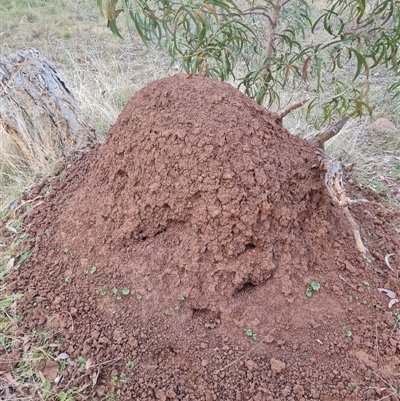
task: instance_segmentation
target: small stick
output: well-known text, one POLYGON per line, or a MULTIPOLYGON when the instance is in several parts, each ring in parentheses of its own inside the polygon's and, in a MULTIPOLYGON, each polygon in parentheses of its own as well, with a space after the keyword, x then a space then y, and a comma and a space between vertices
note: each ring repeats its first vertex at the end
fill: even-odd
POLYGON ((260 341, 255 345, 247 352, 243 355, 232 362, 221 369, 217 370, 214 372, 215 374, 219 373, 228 368, 239 361, 244 358, 248 355, 256 348, 271 334, 275 331, 275 328, 274 328, 260 341))
POLYGON ((41 199, 44 197, 42 196, 38 196, 32 199, 30 199, 26 201, 21 201, 24 203, 22 203, 13 210, 13 214, 15 218, 16 217, 16 213, 18 209, 19 209, 23 206, 29 203, 35 202, 36 200, 41 199))
POLYGON ((281 113, 279 115, 280 119, 282 119, 292 111, 304 105, 310 99, 305 99, 301 101, 292 105, 281 113))
POLYGON ((349 282, 339 274, 338 277, 342 280, 352 288, 355 290, 357 289, 349 282))
POLYGON ((376 344, 376 348, 378 363, 378 367, 382 366, 381 365, 381 360, 379 351, 378 334, 377 329, 377 325, 375 325, 375 330, 376 344))
POLYGON ((391 393, 390 394, 379 399, 376 401, 381 401, 390 397, 393 395, 397 395, 398 394, 397 389, 395 392, 391 393))
POLYGON ((388 382, 379 375, 374 371, 373 374, 374 374, 387 385, 393 390, 393 393, 389 395, 384 397, 377 401, 379 401, 389 397, 390 396, 396 394, 398 394, 397 390, 388 382))

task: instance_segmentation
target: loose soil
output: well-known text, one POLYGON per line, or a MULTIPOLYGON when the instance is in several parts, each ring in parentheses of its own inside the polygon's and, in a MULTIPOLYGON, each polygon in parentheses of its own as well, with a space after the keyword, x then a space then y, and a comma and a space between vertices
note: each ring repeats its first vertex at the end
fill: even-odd
MULTIPOLYGON (((80 356, 90 361, 86 370, 88 384, 96 373, 100 373, 89 399, 100 400, 120 389, 120 400, 378 400, 400 387, 400 332, 396 327, 396 305, 389 309, 389 298, 376 289, 385 288, 399 293, 399 278, 384 262, 389 253, 391 267, 398 273, 400 215, 382 204, 381 200, 354 187, 346 186, 351 198, 366 197, 368 202, 351 205, 351 212, 360 225, 362 238, 369 250, 367 262, 357 249, 352 229, 340 206, 329 197, 314 149, 309 143, 286 132, 278 118, 227 84, 196 76, 179 75, 152 83, 134 95, 110 131, 107 141, 68 161, 51 180, 51 186, 33 188, 32 197, 48 192, 41 205, 33 208, 26 217, 34 252, 26 264, 9 279, 9 289, 28 294, 19 307, 30 317, 22 320, 21 333, 37 327, 51 327, 53 336, 62 339, 62 350, 75 360, 80 356), (308 297, 304 293, 311 282, 318 282, 321 288, 308 297)), ((74 367, 63 373, 64 384, 72 378, 74 367)))

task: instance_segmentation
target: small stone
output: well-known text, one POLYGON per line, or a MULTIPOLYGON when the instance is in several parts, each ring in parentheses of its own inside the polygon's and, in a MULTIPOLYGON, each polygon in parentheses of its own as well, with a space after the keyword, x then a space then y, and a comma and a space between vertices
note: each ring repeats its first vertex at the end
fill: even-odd
POLYGON ((385 118, 378 118, 375 122, 371 124, 371 128, 377 132, 379 133, 392 132, 396 132, 397 128, 389 119, 385 118))
POLYGON ((271 358, 270 362, 271 364, 271 371, 275 374, 280 374, 285 368, 286 367, 285 363, 274 358, 271 358))

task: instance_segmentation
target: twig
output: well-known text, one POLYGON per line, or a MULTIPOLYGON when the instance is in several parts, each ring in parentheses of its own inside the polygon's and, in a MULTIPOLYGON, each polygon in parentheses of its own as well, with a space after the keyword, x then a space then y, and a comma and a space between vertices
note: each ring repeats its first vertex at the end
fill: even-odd
POLYGON ((377 324, 375 327, 376 346, 377 358, 378 362, 378 366, 380 369, 381 364, 381 360, 379 350, 378 336, 377 329, 377 324))
POLYGON ((282 119, 292 111, 302 106, 307 102, 309 101, 309 99, 305 99, 301 101, 292 105, 281 113, 279 115, 280 119, 282 119))
POLYGON ((275 328, 274 328, 260 341, 255 345, 247 352, 243 355, 232 362, 221 369, 217 370, 214 372, 215 374, 219 373, 224 370, 228 368, 239 361, 244 358, 252 352, 256 348, 271 334, 275 331, 275 328))
POLYGON ((122 359, 122 357, 118 357, 120 358, 117 358, 110 360, 94 365, 91 366, 91 368, 93 368, 105 365, 118 361, 122 359))
POLYGON ((349 282, 339 274, 338 277, 342 280, 352 288, 355 290, 357 289, 349 282))
POLYGON ((383 397, 377 400, 377 401, 381 401, 390 397, 393 395, 397 395, 398 394, 397 389, 395 392, 391 393, 390 394, 383 397))
POLYGON ((26 201, 22 201, 24 202, 22 203, 13 210, 13 214, 15 218, 16 217, 16 213, 18 209, 19 209, 25 205, 29 203, 35 202, 36 200, 41 199, 44 197, 42 196, 38 196, 34 198, 26 201))
POLYGON ((376 401, 379 401, 389 397, 393 395, 396 395, 399 400, 397 389, 395 388, 388 382, 379 375, 374 371, 373 370, 373 374, 374 374, 388 386, 393 390, 393 393, 389 394, 389 395, 382 398, 376 401))
MULTIPOLYGON (((81 375, 76 378, 75 377, 77 373, 75 372, 73 377, 70 380, 64 387, 65 388, 69 388, 72 384, 81 379, 85 377, 90 375, 90 372, 87 372, 81 375)), ((91 369, 104 365, 105 365, 118 361, 122 359, 122 357, 118 357, 120 358, 117 358, 110 360, 94 365, 90 366, 90 370, 91 369)))

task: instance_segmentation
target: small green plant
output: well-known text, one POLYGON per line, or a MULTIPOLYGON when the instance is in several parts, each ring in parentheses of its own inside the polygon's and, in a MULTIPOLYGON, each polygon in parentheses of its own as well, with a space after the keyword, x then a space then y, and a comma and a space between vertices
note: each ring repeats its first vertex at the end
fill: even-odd
POLYGON ((58 401, 74 401, 78 399, 79 391, 80 390, 76 387, 74 387, 67 390, 68 391, 63 391, 59 393, 58 393, 57 397, 58 401))
POLYGON ((99 293, 101 296, 105 296, 107 294, 107 290, 104 288, 102 288, 99 292, 99 293))
POLYGON ((42 397, 45 399, 49 398, 51 395, 51 382, 49 380, 45 380, 42 384, 42 397))
POLYGON ((245 331, 246 335, 252 339, 254 341, 258 340, 257 339, 257 337, 256 333, 253 332, 252 329, 245 329, 245 331))
POLYGON ((119 295, 119 291, 115 286, 111 291, 113 298, 114 296, 117 300, 121 300, 121 295, 119 295))
POLYGON ((389 313, 395 318, 395 322, 392 324, 392 328, 395 329, 400 328, 400 310, 398 309, 395 310, 389 313))
POLYGON ((185 298, 181 293, 178 297, 179 302, 180 301, 184 301, 185 299, 185 298))
POLYGON ((341 327, 344 332, 345 330, 345 334, 344 341, 348 343, 349 342, 351 341, 353 333, 352 332, 348 327, 347 324, 343 323, 341 327))
POLYGON ((364 287, 365 285, 369 293, 371 291, 370 284, 367 280, 364 280, 363 283, 364 287))
POLYGON ((84 357, 80 356, 78 358, 78 371, 82 372, 84 370, 86 363, 86 361, 84 357))
POLYGON ((128 361, 126 364, 126 368, 129 369, 133 369, 134 367, 134 362, 132 361, 128 361))
POLYGON ((307 288, 305 293, 307 297, 311 297, 313 294, 315 292, 320 290, 320 283, 316 282, 311 282, 309 286, 307 288))
POLYGON ((97 270, 97 267, 96 266, 92 266, 89 272, 90 274, 94 274, 97 270))
POLYGON ((353 382, 350 382, 349 385, 350 390, 353 391, 355 390, 356 386, 357 385, 353 382))
POLYGON ((127 378, 125 373, 120 373, 120 375, 115 375, 111 377, 111 383, 117 383, 118 381, 122 383, 126 383, 127 382, 127 378))
POLYGON ((170 315, 170 309, 169 311, 168 309, 164 311, 164 313, 166 316, 170 315))
POLYGON ((136 299, 140 302, 142 298, 142 295, 139 293, 136 294, 136 299))
POLYGON ((130 294, 130 290, 128 288, 124 288, 124 290, 123 288, 121 292, 122 294, 122 295, 126 296, 130 294))

